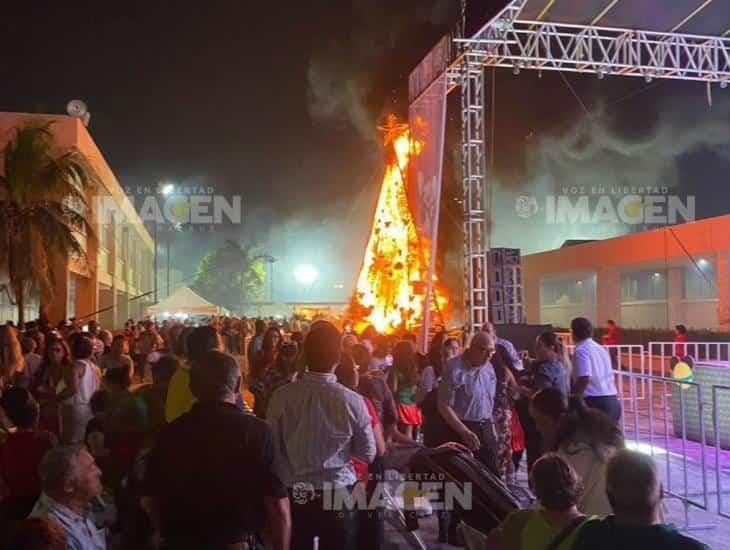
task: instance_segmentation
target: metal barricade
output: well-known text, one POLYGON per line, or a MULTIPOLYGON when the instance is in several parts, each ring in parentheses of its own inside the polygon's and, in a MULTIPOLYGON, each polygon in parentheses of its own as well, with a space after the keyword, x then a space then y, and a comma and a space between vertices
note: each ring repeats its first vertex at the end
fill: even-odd
MULTIPOLYGON (((730 472, 724 472, 721 459, 722 451, 722 432, 720 423, 719 402, 719 392, 726 393, 730 399, 730 386, 716 385, 712 385, 712 429, 714 437, 711 438, 714 443, 715 450, 714 455, 715 481, 717 512, 721 517, 730 518, 730 512, 725 512, 723 506, 723 487, 727 484, 724 482, 730 483, 730 472)), ((727 446, 730 441, 725 441, 727 446)))
MULTIPOLYGON (((651 455, 657 464, 662 480, 665 495, 682 503, 685 529, 696 530, 716 527, 712 525, 689 525, 689 509, 693 507, 730 519, 730 509, 725 510, 727 497, 730 492, 730 419, 730 386, 702 384, 694 381, 672 379, 671 357, 691 355, 697 362, 730 367, 730 342, 682 342, 684 354, 675 354, 675 342, 650 342, 645 350, 641 345, 626 345, 604 346, 612 357, 618 395, 622 405, 621 427, 628 447, 651 455)), ((574 346, 569 346, 569 351, 573 354, 574 346)))
POLYGON ((627 446, 651 455, 656 462, 662 479, 665 495, 678 499, 684 504, 685 528, 689 527, 689 506, 708 511, 707 450, 705 431, 705 407, 701 386, 693 382, 682 382, 666 377, 661 377, 616 370, 617 386, 623 407, 622 427, 627 446), (643 379, 646 392, 644 407, 640 402, 638 388, 643 379))
POLYGON ((696 362, 708 362, 721 365, 730 366, 730 342, 677 342, 653 341, 648 343, 648 353, 647 362, 650 367, 654 367, 655 361, 660 361, 660 376, 671 376, 671 369, 670 362, 673 355, 681 358, 685 356, 691 356, 696 362))

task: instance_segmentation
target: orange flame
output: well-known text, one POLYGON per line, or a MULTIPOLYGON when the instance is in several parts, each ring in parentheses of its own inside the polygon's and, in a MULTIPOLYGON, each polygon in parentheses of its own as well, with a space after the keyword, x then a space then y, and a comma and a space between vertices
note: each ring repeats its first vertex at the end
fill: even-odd
MULTIPOLYGON (((350 305, 350 312, 359 330, 370 323, 378 332, 388 334, 400 329, 411 329, 421 324, 426 291, 425 281, 428 276, 428 258, 430 249, 425 239, 419 237, 408 203, 405 178, 411 156, 421 154, 423 143, 411 139, 408 125, 397 122, 396 116, 390 115, 383 129, 385 146, 392 145, 393 154, 386 166, 375 214, 355 292, 350 305)), ((431 309, 442 315, 448 301, 435 276, 431 309)))

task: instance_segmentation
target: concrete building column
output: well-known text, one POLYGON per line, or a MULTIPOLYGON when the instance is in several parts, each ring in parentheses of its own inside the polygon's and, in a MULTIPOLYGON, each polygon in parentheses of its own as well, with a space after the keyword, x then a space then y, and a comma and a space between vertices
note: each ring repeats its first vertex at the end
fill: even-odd
POLYGON ((684 282, 683 277, 684 268, 680 267, 673 267, 668 269, 667 274, 667 282, 666 286, 667 290, 667 321, 669 327, 673 327, 679 324, 687 324, 686 315, 684 310, 683 297, 683 286, 684 282))
POLYGON ((102 285, 99 290, 99 309, 103 311, 99 315, 99 319, 101 326, 105 329, 113 329, 115 322, 115 310, 116 308, 115 295, 112 289, 102 285))
POLYGON ((718 317, 718 328, 722 331, 730 331, 730 251, 718 251, 716 265, 717 287, 718 309, 717 313, 718 317))
POLYGON ((117 301, 116 304, 116 327, 123 327, 126 320, 131 317, 134 317, 134 315, 130 315, 129 304, 129 294, 125 292, 117 291, 116 296, 117 301))
POLYGON ((607 320, 611 319, 621 325, 621 273, 619 268, 614 266, 598 268, 596 272, 596 312, 597 318, 592 320, 595 326, 604 326, 607 320))
POLYGON ((83 320, 84 324, 93 319, 97 319, 98 303, 98 288, 95 276, 90 277, 76 276, 75 282, 76 286, 76 299, 75 303, 76 317, 83 320))

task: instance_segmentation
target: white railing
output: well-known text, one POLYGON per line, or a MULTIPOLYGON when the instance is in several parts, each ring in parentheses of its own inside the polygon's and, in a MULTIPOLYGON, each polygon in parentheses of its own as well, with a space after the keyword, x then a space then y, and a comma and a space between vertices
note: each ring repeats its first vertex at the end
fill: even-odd
MULTIPOLYGON (((669 378, 616 371, 619 382, 618 386, 623 406, 622 427, 627 447, 649 454, 655 460, 663 482, 664 495, 681 501, 684 512, 684 529, 699 529, 705 527, 689 525, 689 510, 692 506, 710 512, 710 492, 708 486, 709 469, 708 464, 710 455, 705 430, 705 404, 702 385, 694 382, 683 382, 669 378), (638 388, 643 380, 646 393, 646 400, 639 399, 638 388)), ((721 494, 722 480, 718 473, 716 477, 716 490, 721 494)), ((718 454, 714 466, 720 463, 718 454)))
MULTIPOLYGON (((665 494, 683 503, 684 528, 698 530, 709 526, 689 525, 689 509, 695 507, 730 519, 730 510, 725 510, 724 491, 730 489, 730 385, 713 384, 705 381, 681 381, 672 378, 670 357, 691 355, 697 363, 730 368, 730 342, 681 342, 675 351, 675 342, 650 342, 646 349, 640 345, 612 345, 604 346, 612 357, 618 394, 622 407, 621 427, 628 446, 652 456, 656 462, 662 477, 665 494)), ((572 353, 574 346, 567 346, 572 353)))

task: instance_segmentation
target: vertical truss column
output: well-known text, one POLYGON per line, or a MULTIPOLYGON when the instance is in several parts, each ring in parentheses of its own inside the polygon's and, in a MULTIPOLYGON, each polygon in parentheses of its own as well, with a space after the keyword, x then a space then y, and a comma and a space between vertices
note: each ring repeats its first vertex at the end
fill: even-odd
POLYGON ((487 215, 488 209, 485 177, 484 80, 484 70, 481 64, 472 64, 465 60, 462 66, 461 78, 462 156, 464 227, 464 252, 466 329, 470 335, 488 320, 488 280, 487 263, 488 241, 487 215))

